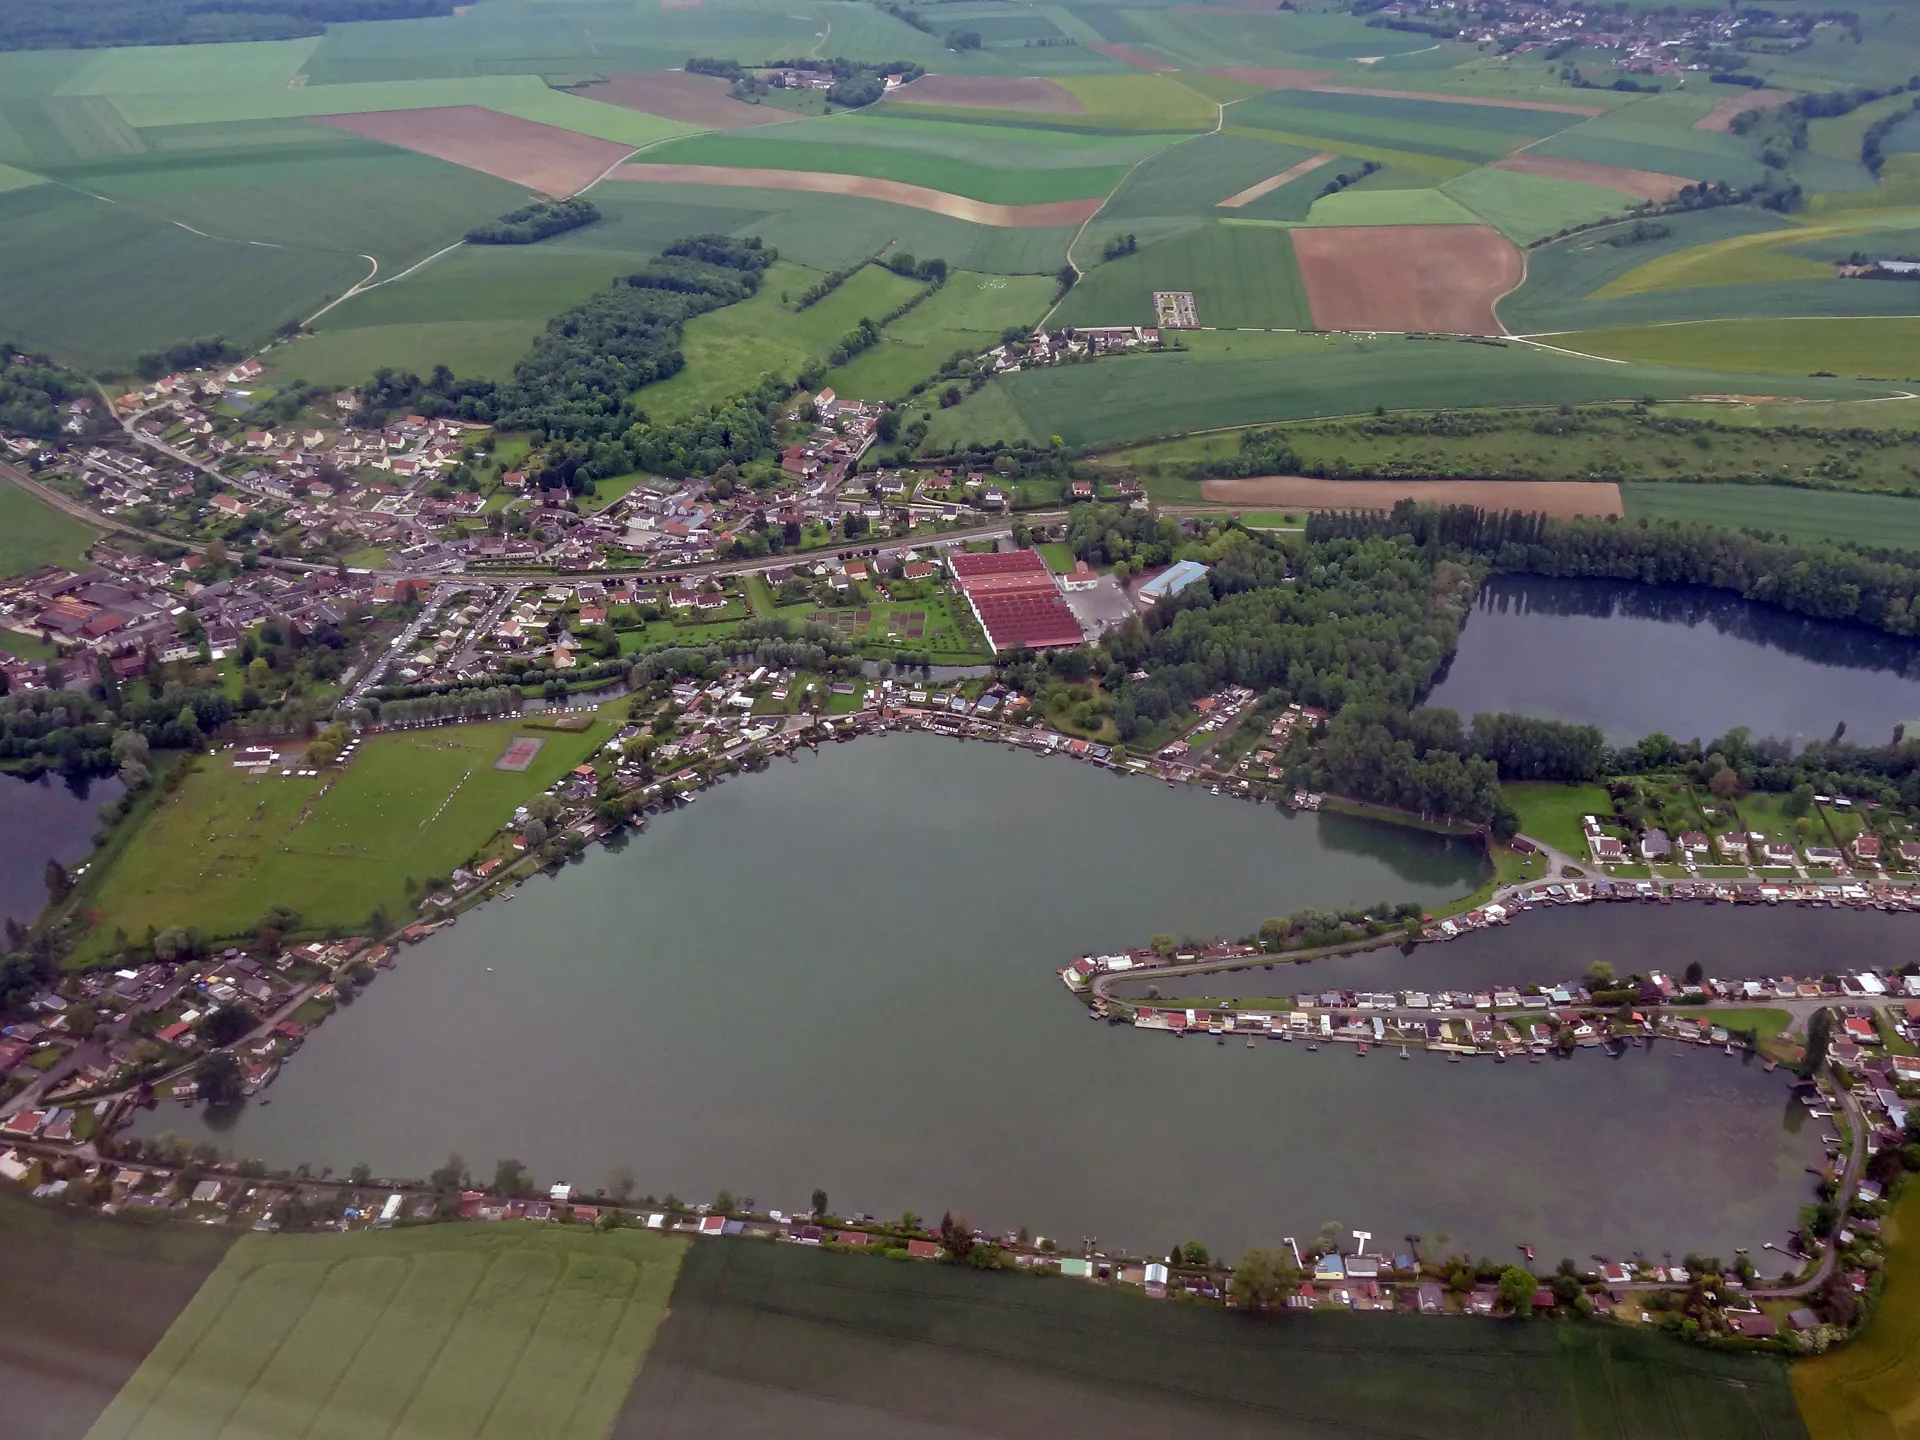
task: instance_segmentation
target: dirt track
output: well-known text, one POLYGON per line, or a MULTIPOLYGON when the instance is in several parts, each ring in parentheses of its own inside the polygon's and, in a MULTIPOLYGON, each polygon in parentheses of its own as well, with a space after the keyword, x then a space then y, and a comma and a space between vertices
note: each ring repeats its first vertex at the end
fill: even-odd
POLYGON ((1654 172, 1541 155, 1533 152, 1522 152, 1494 162, 1490 168, 1566 180, 1618 191, 1644 199, 1663 201, 1671 198, 1691 182, 1685 178, 1654 172))
POLYGON ((1245 189, 1216 203, 1217 208, 1240 208, 1294 180, 1336 159, 1335 154, 1323 153, 1311 157, 1278 174, 1245 189))
POLYGON ((464 166, 552 196, 569 196, 593 181, 634 147, 470 106, 447 107, 316 117, 323 124, 464 166))
POLYGON ((606 81, 583 86, 575 91, 579 96, 691 124, 726 129, 782 123, 798 118, 794 112, 733 100, 728 82, 720 77, 673 71, 613 73, 606 81))
POLYGON ((1521 282, 1524 262, 1513 244, 1491 227, 1472 225, 1295 228, 1290 232, 1315 324, 1329 330, 1398 331, 1496 335, 1505 333, 1493 310, 1497 299, 1521 282))
POLYGON ((1002 109, 1046 114, 1079 115, 1086 113, 1083 100, 1064 87, 1048 79, 949 75, 927 75, 895 91, 891 98, 901 102, 967 108, 1002 109))
POLYGON ((1105 43, 1089 43, 1086 48, 1115 59, 1135 69, 1156 72, 1169 72, 1177 70, 1178 66, 1137 48, 1121 44, 1105 43))
POLYGON ((615 169, 610 178, 616 180, 787 190, 844 195, 885 201, 976 223, 1005 228, 1034 228, 1080 225, 1101 207, 1102 199, 1087 199, 1018 206, 995 204, 905 183, 837 173, 675 164, 629 163, 615 169))
POLYGON ((1708 114, 1695 123, 1694 129, 1719 133, 1730 133, 1732 120, 1738 115, 1754 109, 1771 108, 1794 98, 1791 92, 1767 89, 1756 89, 1743 96, 1730 97, 1716 102, 1708 114))
POLYGON ((1405 497, 1429 503, 1471 505, 1493 510, 1540 512, 1559 517, 1624 515, 1618 484, 1595 482, 1441 480, 1334 480, 1299 477, 1262 477, 1242 480, 1209 480, 1201 486, 1206 501, 1224 504, 1299 509, 1388 509, 1405 497))

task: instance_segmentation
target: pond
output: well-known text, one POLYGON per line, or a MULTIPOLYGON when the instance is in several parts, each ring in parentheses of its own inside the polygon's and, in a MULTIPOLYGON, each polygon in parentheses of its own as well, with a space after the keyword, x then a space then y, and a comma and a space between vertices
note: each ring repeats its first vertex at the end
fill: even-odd
POLYGON ((542 1178, 594 1188, 622 1164, 650 1191, 705 1201, 723 1186, 764 1205, 798 1209, 817 1185, 842 1209, 968 1213, 977 1223, 1148 1250, 1194 1237, 1226 1252, 1337 1220, 1383 1235, 1430 1234, 1494 1254, 1528 1242, 1550 1254, 1731 1248, 1785 1238, 1819 1147, 1782 1080, 1719 1054, 1653 1054, 1509 1066, 1208 1044, 1094 1024, 1053 973, 1081 950, 1138 943, 1153 933, 1243 933, 1268 914, 1406 898, 1429 904, 1479 883, 1486 861, 1474 845, 1333 816, 1296 815, 1043 757, 918 735, 851 742, 713 789, 615 852, 600 851, 421 944, 313 1036, 266 1097, 210 1130, 198 1114, 167 1104, 140 1120, 142 1134, 171 1130, 265 1160, 422 1175, 456 1150, 484 1177, 505 1149, 542 1178))
POLYGON ((118 800, 125 790, 117 776, 80 776, 69 779, 49 773, 31 779, 0 773, 0 916, 25 924, 33 923, 48 899, 45 883, 46 863, 50 858, 70 867, 88 855, 102 808, 118 800))
POLYGON ((1476 713, 1507 711, 1557 720, 1597 724, 1616 745, 1656 732, 1706 741, 1744 724, 1755 737, 1778 736, 1796 744, 1830 737, 1840 723, 1857 744, 1885 744, 1899 723, 1920 720, 1920 644, 1853 624, 1813 619, 1703 588, 1642 585, 1625 581, 1496 576, 1484 583, 1462 632, 1459 648, 1426 703, 1455 710, 1466 720, 1476 713))

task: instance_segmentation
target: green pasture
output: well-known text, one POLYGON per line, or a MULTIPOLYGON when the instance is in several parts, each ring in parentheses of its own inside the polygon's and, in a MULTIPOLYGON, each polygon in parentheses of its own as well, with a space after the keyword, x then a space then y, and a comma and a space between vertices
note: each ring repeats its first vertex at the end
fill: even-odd
POLYGON ((1865 547, 1920 551, 1920 498, 1904 496, 1746 484, 1668 484, 1622 483, 1621 494, 1629 518, 1762 529, 1802 543, 1821 541, 1858 544, 1865 547))
POLYGON ((818 273, 782 260, 764 276, 759 292, 749 300, 696 317, 684 327, 683 350, 688 362, 679 373, 642 391, 641 403, 650 415, 672 419, 742 392, 770 372, 790 378, 812 361, 822 358, 863 318, 878 319, 919 290, 919 283, 900 277, 877 265, 866 266, 817 304, 796 313, 787 297, 796 298, 821 277, 818 273))
MULTIPOLYGON (((1554 343, 1579 352, 1649 363, 1804 375, 1818 370, 1862 378, 1910 380, 1920 377, 1920 316, 1861 318, 1740 319, 1626 327, 1558 336, 1554 343)), ((1915 308, 1920 311, 1920 286, 1915 286, 1915 308)))
POLYGON ((1542 1318, 1499 1322, 1438 1317, 1309 1313, 1252 1317, 1210 1306, 1147 1302, 1128 1288, 887 1261, 798 1246, 719 1243, 692 1247, 616 1438, 754 1434, 766 1413, 808 1416, 810 1434, 854 1437, 1025 1432, 1024 1417, 1048 1416, 1047 1431, 1063 1440, 1154 1435, 1313 1437, 1386 1433, 1423 1440, 1518 1440, 1547 1434, 1665 1440, 1794 1440, 1802 1434, 1783 1360, 1683 1345, 1646 1327, 1542 1318))
POLYGON ((957 268, 993 274, 1054 274, 1064 262, 1075 227, 1005 228, 982 225, 882 201, 823 194, 611 181, 594 188, 593 198, 605 217, 596 225, 535 248, 606 250, 619 245, 643 256, 686 234, 715 230, 740 235, 759 235, 785 257, 822 270, 836 269, 891 247, 923 257, 938 256, 957 268))
POLYGON ((1054 318, 1063 325, 1154 325, 1153 293, 1157 290, 1192 291, 1200 323, 1211 328, 1260 327, 1297 328, 1313 324, 1288 232, 1275 226, 1208 223, 1120 259, 1098 265, 1066 296, 1054 318))
POLYGON ((57 565, 80 570, 85 552, 97 537, 96 531, 39 500, 23 488, 9 482, 0 482, 0 578, 20 574, 41 565, 57 565))
POLYGON ((843 396, 871 399, 894 399, 903 396, 913 384, 934 374, 951 355, 963 350, 976 353, 999 344, 1003 332, 1012 326, 1032 327, 1046 312, 1056 289, 1054 280, 1039 276, 995 276, 953 271, 940 291, 885 329, 882 343, 829 374, 828 382, 843 396))
POLYGON ((1314 152, 1297 147, 1223 133, 1203 135, 1158 153, 1135 168, 1101 211, 1101 224, 1150 217, 1206 217, 1216 215, 1218 203, 1309 158, 1314 152))
MULTIPOLYGON (((1666 367, 1612 364, 1509 345, 1341 336, 1194 332, 1183 337, 1187 351, 1036 370, 995 379, 987 389, 1002 388, 1031 435, 1059 435, 1070 445, 1114 444, 1239 425, 1362 413, 1380 405, 1390 409, 1591 402, 1604 399, 1681 398, 1700 393, 1769 393, 1840 399, 1877 393, 1874 387, 1843 380, 1734 375, 1666 367)), ((945 433, 965 434, 968 421, 955 415, 945 433)))
POLYGON ((7 283, 0 287, 0 337, 87 368, 110 373, 128 369, 137 353, 188 337, 219 333, 247 347, 261 342, 282 322, 303 317, 366 276, 370 266, 356 255, 322 250, 275 248, 197 236, 172 223, 59 186, 45 185, 0 192, 0 253, 7 255, 7 283))
POLYGON ((648 151, 645 162, 838 173, 902 182, 997 204, 1017 205, 1106 196, 1126 173, 1122 166, 1065 169, 1008 169, 955 157, 858 144, 801 143, 782 138, 754 139, 751 131, 693 137, 648 151))
POLYGON ((1570 227, 1585 225, 1622 213, 1632 201, 1616 192, 1556 178, 1483 168, 1444 183, 1441 190, 1524 247, 1570 227))
POLYGON ((241 772, 223 754, 204 759, 177 791, 164 799, 116 858, 87 877, 85 902, 99 920, 74 957, 82 964, 111 952, 116 931, 139 937, 152 927, 198 926, 216 937, 248 932, 267 908, 290 905, 308 926, 359 926, 378 908, 397 921, 412 913, 418 884, 466 862, 509 819, 514 808, 571 769, 606 736, 596 728, 579 734, 533 731, 547 742, 527 772, 501 772, 491 767, 521 726, 496 722, 375 735, 342 773, 315 778, 241 772))
POLYGON ((1611 816, 1614 805, 1604 786, 1521 783, 1503 783, 1501 792, 1520 819, 1520 832, 1580 861, 1587 858, 1588 850, 1582 825, 1583 815, 1611 816))
POLYGON ((493 1225, 441 1225, 339 1234, 244 1235, 87 1434, 87 1440, 165 1440, 190 1435, 350 1437, 379 1433, 400 1440, 604 1440, 662 1320, 688 1241, 642 1231, 506 1222, 493 1225))

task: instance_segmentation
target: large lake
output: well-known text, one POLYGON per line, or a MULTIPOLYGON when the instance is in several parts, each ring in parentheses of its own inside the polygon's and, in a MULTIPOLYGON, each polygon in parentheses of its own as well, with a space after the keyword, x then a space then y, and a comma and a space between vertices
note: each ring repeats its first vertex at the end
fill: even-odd
POLYGON ((968 1213, 980 1224, 1149 1250, 1194 1237, 1228 1253, 1336 1221, 1389 1238, 1415 1232, 1496 1255, 1528 1242, 1547 1255, 1731 1249, 1785 1239, 1817 1155, 1819 1122, 1804 1123, 1781 1078, 1717 1053, 1655 1053, 1505 1065, 1186 1041, 1091 1022, 1053 972, 1080 951, 1136 943, 1155 932, 1236 933, 1292 908, 1452 896, 1478 882, 1485 862, 1474 847, 1330 816, 1295 816, 1048 758, 917 735, 858 741, 718 787, 615 852, 598 852, 412 949, 356 1003, 321 1028, 268 1094, 217 1130, 169 1103, 141 1120, 143 1134, 172 1129, 264 1160, 421 1175, 457 1150, 484 1176, 506 1145, 541 1178, 593 1187, 623 1164, 652 1192, 706 1200, 724 1185, 767 1206, 799 1208, 817 1185, 842 1209, 968 1213))
POLYGON ((0 773, 0 916, 30 925, 46 904, 45 867, 50 858, 69 866, 87 857, 100 822, 99 811, 122 796, 124 788, 116 776, 75 777, 72 781, 50 773, 31 780, 0 773))
POLYGON ((1483 585, 1462 634, 1458 651, 1427 702, 1462 714, 1505 711, 1600 726, 1612 743, 1628 743, 1654 731, 1707 741, 1743 724, 1757 737, 1778 736, 1799 744, 1830 737, 1840 721, 1858 744, 1886 744, 1898 723, 1920 720, 1920 645, 1854 624, 1816 620, 1703 588, 1641 585, 1625 581, 1496 576, 1483 585))

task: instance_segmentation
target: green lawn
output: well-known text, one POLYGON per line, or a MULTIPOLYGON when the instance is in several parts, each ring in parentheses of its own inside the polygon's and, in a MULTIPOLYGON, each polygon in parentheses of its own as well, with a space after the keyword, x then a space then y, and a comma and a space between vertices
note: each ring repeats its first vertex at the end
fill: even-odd
POLYGON ((1586 815, 1609 816, 1612 812, 1612 802, 1603 786, 1512 783, 1501 786, 1502 793, 1519 816, 1521 833, 1538 839, 1578 860, 1584 860, 1589 852, 1580 819, 1586 815))
POLYGON ((1920 498, 1797 488, 1789 486, 1629 483, 1620 488, 1629 520, 1647 519, 1759 528, 1799 541, 1854 542, 1868 547, 1920 550, 1920 498))
POLYGON ((581 1226, 509 1224, 443 1225, 339 1235, 244 1235, 90 1431, 87 1440, 165 1440, 192 1435, 398 1436, 410 1440, 605 1440, 660 1323, 688 1241, 627 1229, 603 1233, 581 1226))
POLYGON ((1075 567, 1076 559, 1068 545, 1058 542, 1041 543, 1036 548, 1045 560, 1050 570, 1055 574, 1071 573, 1075 567))
MULTIPOLYGON (((84 555, 99 533, 47 505, 21 487, 10 483, 0 483, 0 576, 16 575, 46 563, 82 569, 84 555)), ((29 638, 9 636, 1 645, 19 655, 29 651, 15 647, 35 644, 29 638)))
POLYGON ((397 922, 410 915, 421 881, 446 874, 469 859, 520 805, 590 753, 606 735, 600 726, 578 734, 536 731, 547 743, 524 773, 499 772, 491 766, 521 727, 499 722, 371 736, 324 796, 316 794, 328 778, 254 776, 233 768, 226 754, 203 758, 177 792, 164 798, 119 856, 87 877, 84 902, 99 918, 74 958, 83 964, 112 952, 116 929, 138 938, 152 927, 198 926, 214 937, 244 933, 273 905, 291 906, 310 927, 362 925, 377 907, 397 922))

